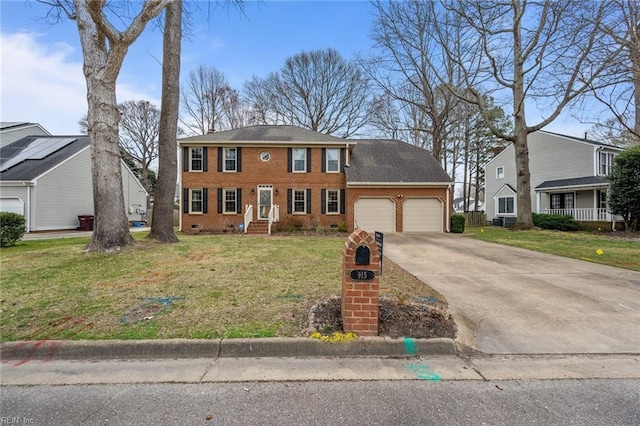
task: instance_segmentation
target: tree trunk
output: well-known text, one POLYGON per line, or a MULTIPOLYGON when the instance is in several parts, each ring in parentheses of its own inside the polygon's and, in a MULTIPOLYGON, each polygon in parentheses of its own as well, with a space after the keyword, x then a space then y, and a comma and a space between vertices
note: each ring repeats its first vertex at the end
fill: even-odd
POLYGON ((527 229, 533 227, 533 223, 531 203, 530 174, 527 139, 528 131, 526 123, 525 106, 524 77, 524 61, 522 51, 522 41, 520 16, 521 12, 517 3, 513 3, 516 10, 514 26, 513 30, 514 38, 514 66, 513 87, 514 125, 514 136, 515 160, 517 179, 517 214, 516 227, 519 229, 527 229))
MULTIPOLYGON (((94 214, 94 231, 86 249, 90 250, 113 251, 135 243, 129 231, 129 226, 124 201, 118 129, 120 115, 116 106, 115 83, 117 75, 107 66, 108 56, 105 37, 98 29, 86 10, 77 6, 77 21, 84 58, 84 72, 87 84, 88 118, 88 132, 91 142, 91 148, 94 214)), ((114 55, 122 54, 122 60, 127 49, 109 52, 114 55)))
POLYGON ((177 149, 176 144, 179 101, 179 88, 180 66, 182 23, 182 0, 176 0, 165 7, 165 25, 163 41, 163 61, 161 113, 159 135, 159 163, 151 230, 147 238, 152 238, 164 243, 173 243, 179 241, 173 230, 173 208, 177 178, 177 149))

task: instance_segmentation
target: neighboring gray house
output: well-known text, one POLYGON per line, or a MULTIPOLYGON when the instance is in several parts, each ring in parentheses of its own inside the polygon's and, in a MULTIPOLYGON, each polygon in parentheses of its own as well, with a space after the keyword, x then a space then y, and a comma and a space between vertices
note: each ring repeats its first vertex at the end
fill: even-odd
MULTIPOLYGON (((528 140, 532 212, 537 213, 572 215, 578 221, 610 221, 611 217, 606 204, 606 196, 609 184, 606 178, 611 168, 613 158, 622 148, 590 140, 572 137, 539 130, 529 135, 528 140)), ((486 205, 487 219, 515 217, 517 215, 515 151, 512 143, 485 165, 486 178, 486 205)))
MULTIPOLYGON (((8 211, 23 214, 26 219, 26 232, 75 229, 79 226, 78 215, 93 215, 93 196, 91 166, 90 141, 88 136, 28 136, 0 148, 0 211, 8 211)), ((148 194, 130 169, 122 162, 122 172, 125 204, 130 221, 141 221, 140 211, 146 208, 148 194)))
POLYGON ((47 136, 51 134, 37 123, 19 122, 0 122, 0 147, 2 147, 12 143, 27 136, 47 136))

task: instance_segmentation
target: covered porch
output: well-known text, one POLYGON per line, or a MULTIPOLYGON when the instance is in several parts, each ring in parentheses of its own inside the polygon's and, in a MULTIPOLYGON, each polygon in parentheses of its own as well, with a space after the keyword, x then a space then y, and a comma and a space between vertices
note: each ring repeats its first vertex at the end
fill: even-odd
POLYGON ((535 188, 536 199, 535 204, 537 213, 567 215, 572 216, 575 220, 584 222, 595 221, 611 221, 617 219, 612 216, 607 207, 607 192, 609 184, 606 178, 598 176, 548 181, 542 183, 535 188))

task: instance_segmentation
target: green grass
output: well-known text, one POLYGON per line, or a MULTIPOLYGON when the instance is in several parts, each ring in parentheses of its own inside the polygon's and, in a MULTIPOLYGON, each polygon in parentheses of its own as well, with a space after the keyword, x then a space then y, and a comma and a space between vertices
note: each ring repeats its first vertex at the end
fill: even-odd
MULTIPOLYGON (((141 240, 137 247, 110 254, 83 251, 89 238, 81 238, 17 242, 17 246, 0 249, 0 341, 55 339, 133 339, 301 336, 312 305, 330 296, 340 295, 343 237, 304 237, 300 236, 255 238, 236 235, 180 235, 180 243, 167 245, 141 240)), ((441 306, 447 306, 443 298, 400 268, 385 260, 385 276, 381 280, 381 295, 405 299, 412 297, 438 299, 441 306)), ((133 234, 138 240, 145 234, 133 234)))
POLYGON ((636 239, 623 238, 629 234, 618 234, 607 232, 565 232, 535 229, 523 231, 514 231, 500 227, 485 226, 487 227, 466 227, 464 234, 478 239, 562 256, 636 271, 640 271, 640 242, 636 239))

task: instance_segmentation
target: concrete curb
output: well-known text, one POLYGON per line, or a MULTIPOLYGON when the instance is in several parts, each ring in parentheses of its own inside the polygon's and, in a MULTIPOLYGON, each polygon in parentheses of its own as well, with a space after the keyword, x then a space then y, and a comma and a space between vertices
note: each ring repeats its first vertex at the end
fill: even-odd
POLYGON ((114 359, 164 359, 187 358, 294 357, 398 357, 432 355, 457 355, 455 341, 447 338, 425 339, 393 339, 381 337, 363 337, 356 341, 336 344, 325 343, 312 338, 275 338, 196 340, 192 339, 140 340, 72 341, 47 340, 35 341, 7 342, 0 345, 0 360, 5 361, 99 360, 114 359))

